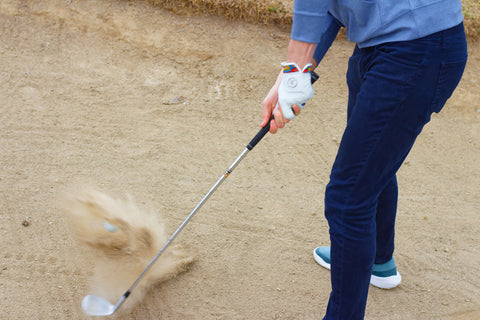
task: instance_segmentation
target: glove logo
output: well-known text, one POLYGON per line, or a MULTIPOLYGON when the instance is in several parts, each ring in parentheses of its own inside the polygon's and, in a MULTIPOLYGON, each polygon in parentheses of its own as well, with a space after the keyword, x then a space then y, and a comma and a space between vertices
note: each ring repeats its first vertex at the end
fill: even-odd
POLYGON ((298 82, 296 79, 292 78, 290 78, 287 83, 287 85, 291 88, 295 88, 297 86, 298 82))

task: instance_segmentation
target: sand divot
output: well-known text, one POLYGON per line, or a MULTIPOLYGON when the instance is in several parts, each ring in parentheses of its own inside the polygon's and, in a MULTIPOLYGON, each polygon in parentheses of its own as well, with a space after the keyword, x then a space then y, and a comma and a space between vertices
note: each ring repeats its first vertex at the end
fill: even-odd
MULTIPOLYGON (((164 225, 156 214, 148 214, 138 209, 129 195, 126 200, 116 199, 96 190, 88 190, 76 195, 69 195, 66 208, 71 218, 71 225, 77 239, 82 244, 87 244, 92 255, 86 258, 91 259, 92 275, 90 282, 91 291, 84 293, 97 295, 105 298, 114 304, 133 283, 152 259, 168 240, 164 225)), ((144 296, 152 286, 172 278, 182 272, 186 271, 189 265, 193 262, 193 258, 186 255, 177 247, 169 247, 156 262, 140 282, 122 307, 119 312, 124 313, 130 311, 144 296)))

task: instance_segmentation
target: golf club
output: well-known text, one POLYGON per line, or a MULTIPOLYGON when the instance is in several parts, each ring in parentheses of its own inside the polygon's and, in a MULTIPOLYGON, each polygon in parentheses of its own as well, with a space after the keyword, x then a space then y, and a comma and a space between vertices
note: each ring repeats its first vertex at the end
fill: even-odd
MULTIPOLYGON (((244 150, 227 169, 196 206, 150 262, 131 286, 118 301, 115 305, 112 304, 104 298, 94 295, 86 295, 82 301, 81 306, 86 314, 92 316, 107 316, 113 314, 125 301, 143 277, 149 270, 169 245, 197 212, 215 191, 237 166, 241 161, 257 144, 266 134, 270 128, 270 121, 269 121, 256 135, 249 143, 244 150)), ((317 80, 319 76, 315 72, 311 72, 312 84, 317 80)), ((274 120, 273 114, 270 120, 274 120)))

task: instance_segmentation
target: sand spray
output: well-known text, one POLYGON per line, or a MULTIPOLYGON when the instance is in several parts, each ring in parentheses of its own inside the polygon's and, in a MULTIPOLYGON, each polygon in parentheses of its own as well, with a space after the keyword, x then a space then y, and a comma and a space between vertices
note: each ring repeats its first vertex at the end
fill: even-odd
MULTIPOLYGON (((114 304, 131 285, 170 237, 165 233, 165 227, 158 215, 145 213, 137 207, 130 195, 124 200, 111 197, 104 193, 91 189, 67 196, 66 209, 69 215, 73 231, 79 243, 87 245, 91 254, 87 259, 92 259, 92 276, 90 280, 91 291, 84 294, 94 294, 105 298, 114 304)), ((122 313, 127 312, 135 306, 153 286, 176 276, 180 273, 186 271, 194 260, 185 254, 177 247, 173 246, 166 250, 140 282, 122 308, 122 313)))

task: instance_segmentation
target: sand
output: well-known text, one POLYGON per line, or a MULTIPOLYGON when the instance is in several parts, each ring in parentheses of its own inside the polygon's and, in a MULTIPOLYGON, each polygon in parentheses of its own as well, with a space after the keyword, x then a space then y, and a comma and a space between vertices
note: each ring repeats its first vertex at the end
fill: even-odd
MULTIPOLYGON (((24 1, 2 0, 0 6, 0 319, 87 319, 79 304, 98 277, 96 249, 78 239, 70 226, 70 213, 64 208, 65 195, 78 195, 87 187, 127 203, 129 193, 142 217, 159 221, 163 228, 149 224, 159 237, 170 236, 260 128, 261 102, 276 78, 288 41, 288 33, 271 27, 229 22, 219 17, 180 15, 137 1, 24 1)), ((328 226, 323 214, 323 194, 345 122, 347 94, 344 75, 353 45, 339 38, 318 69, 320 80, 315 84, 316 94, 299 116, 277 135, 267 135, 238 167, 176 239, 176 249, 188 262, 186 268, 145 285, 142 298, 118 319, 320 319, 324 313, 330 290, 329 273, 314 262, 311 251, 318 245, 329 245, 328 226)), ((370 289, 366 319, 480 319, 479 185, 480 133, 480 46, 471 40, 470 57, 463 81, 441 114, 435 115, 422 133, 398 176, 400 188, 395 257, 404 282, 395 290, 370 289)))

